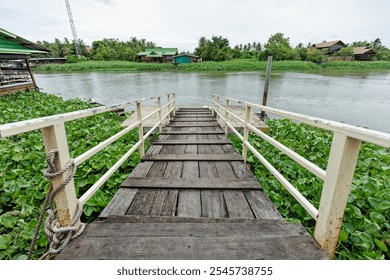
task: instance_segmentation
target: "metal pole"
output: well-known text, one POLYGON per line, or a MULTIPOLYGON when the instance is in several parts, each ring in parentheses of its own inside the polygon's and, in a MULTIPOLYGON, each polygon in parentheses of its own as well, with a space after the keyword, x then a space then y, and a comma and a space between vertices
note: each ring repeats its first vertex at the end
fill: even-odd
MULTIPOLYGON (((263 98, 262 103, 263 106, 266 106, 269 87, 270 76, 272 65, 272 56, 268 56, 268 60, 266 74, 266 78, 264 88, 263 98)), ((264 120, 266 116, 266 114, 264 110, 262 110, 260 116, 261 119, 264 120)))

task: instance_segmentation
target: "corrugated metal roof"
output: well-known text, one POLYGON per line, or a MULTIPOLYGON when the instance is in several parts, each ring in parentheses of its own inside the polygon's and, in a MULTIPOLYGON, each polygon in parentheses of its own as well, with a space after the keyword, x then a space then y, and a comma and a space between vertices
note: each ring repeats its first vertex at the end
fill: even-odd
POLYGON ((27 40, 10 32, 0 28, 0 53, 7 54, 23 54, 25 55, 37 53, 46 53, 50 52, 49 50, 40 45, 27 40))
POLYGON ((313 44, 314 47, 319 48, 328 48, 334 45, 343 45, 343 46, 347 45, 340 40, 335 40, 337 41, 331 41, 327 42, 317 43, 313 44))
POLYGON ((148 48, 143 52, 138 53, 138 56, 147 56, 153 54, 158 54, 164 56, 175 55, 178 53, 178 49, 176 48, 148 48))
POLYGON ((197 58, 198 58, 200 57, 193 54, 180 54, 173 57, 174 58, 185 56, 197 58))

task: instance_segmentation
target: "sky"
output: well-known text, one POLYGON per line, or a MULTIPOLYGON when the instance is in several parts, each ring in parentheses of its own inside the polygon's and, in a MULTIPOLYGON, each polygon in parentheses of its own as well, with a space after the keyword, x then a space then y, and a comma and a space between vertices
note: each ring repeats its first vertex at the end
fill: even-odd
MULTIPOLYGON (((231 46, 255 41, 264 44, 272 34, 280 32, 290 39, 293 48, 300 42, 304 44, 335 40, 341 40, 345 43, 363 40, 371 41, 379 37, 383 44, 390 48, 390 1, 386 0, 260 0, 144 0, 140 1, 124 0, 70 0, 74 21, 79 39, 90 45, 95 40, 106 38, 115 38, 126 41, 131 37, 143 38, 163 47, 177 47, 181 51, 193 51, 202 35, 209 38, 213 35, 220 35, 228 38, 231 46)), ((56 38, 73 38, 64 0, 1 0, 0 27, 32 41, 45 40, 51 42, 56 38)))

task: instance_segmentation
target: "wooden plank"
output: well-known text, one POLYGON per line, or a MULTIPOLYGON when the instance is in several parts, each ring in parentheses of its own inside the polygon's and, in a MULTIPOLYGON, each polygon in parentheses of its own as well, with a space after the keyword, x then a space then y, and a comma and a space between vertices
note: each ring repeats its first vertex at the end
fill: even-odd
MULTIPOLYGON (((158 155, 146 155, 140 160, 145 161, 243 161, 242 157, 238 155, 224 154, 208 154, 210 155, 204 154, 160 154, 158 155)), ((168 146, 163 146, 166 147, 168 146)))
POLYGON ((278 221, 260 223, 253 222, 241 223, 177 223, 173 226, 168 223, 122 223, 96 222, 87 226, 85 233, 71 242, 56 259, 182 259, 186 260, 195 259, 234 259, 328 259, 318 245, 306 232, 300 224, 291 224, 278 221))
POLYGON ((138 189, 120 188, 115 195, 110 201, 108 205, 104 208, 102 212, 100 213, 99 218, 105 218, 111 215, 124 215, 127 211, 130 205, 138 191, 138 189))
POLYGON ((177 117, 176 119, 176 117, 170 121, 171 123, 180 122, 184 122, 191 121, 195 122, 202 121, 216 121, 216 119, 214 118, 193 118, 177 117))
POLYGON ((152 145, 216 145, 231 144, 231 141, 227 139, 225 140, 198 140, 194 139, 196 140, 157 140, 153 141, 152 145))
POLYGON ((217 134, 224 134, 224 131, 220 130, 221 131, 164 131, 159 134, 162 135, 195 135, 193 134, 200 135, 217 134))
POLYGON ((244 192, 245 196, 251 207, 252 211, 257 219, 276 219, 280 220, 284 219, 282 217, 273 205, 271 201, 264 192, 265 191, 259 190, 261 191, 246 191, 244 192))
MULTIPOLYGON (((224 190, 223 193, 228 213, 230 218, 254 218, 251 208, 248 203, 245 197, 243 192, 239 190, 224 190)), ((217 162, 216 166, 219 177, 230 180, 237 180, 232 168, 229 162, 217 162)), ((242 179, 237 179, 242 181, 242 185, 246 187, 246 181, 242 179)), ((221 149, 215 152, 223 153, 221 146, 215 146, 221 149)), ((257 183, 259 182, 255 182, 259 187, 261 186, 257 183)), ((257 181, 256 179, 252 178, 255 181, 257 181)))
MULTIPOLYGON (((121 185, 122 188, 157 188, 180 189, 261 189, 261 186, 255 178, 244 178, 236 179, 228 178, 230 179, 220 178, 177 178, 141 177, 128 177, 121 185)), ((174 164, 171 161, 170 164, 174 164)), ((180 161, 179 164, 183 164, 180 161)), ((203 162, 204 164, 209 162, 203 162)))
POLYGON ((220 127, 220 125, 218 124, 207 124, 201 123, 203 124, 172 124, 165 126, 168 127, 220 127))
MULTIPOLYGON (((201 217, 202 210, 201 205, 201 198, 199 189, 180 189, 178 199, 177 216, 182 217, 201 217)), ((199 165, 197 161, 187 161, 183 163, 182 180, 187 178, 188 179, 193 178, 191 179, 199 180, 199 165)), ((187 147, 195 147, 197 151, 197 146, 191 145, 187 147)), ((191 150, 186 150, 186 154, 192 152, 191 150)))

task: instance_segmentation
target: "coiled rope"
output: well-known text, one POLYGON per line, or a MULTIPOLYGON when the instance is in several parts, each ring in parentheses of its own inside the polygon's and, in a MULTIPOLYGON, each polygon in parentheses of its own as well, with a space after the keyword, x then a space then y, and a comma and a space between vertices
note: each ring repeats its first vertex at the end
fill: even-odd
POLYGON ((60 176, 70 169, 69 175, 57 188, 53 189, 52 183, 49 189, 42 207, 38 222, 34 234, 28 257, 30 260, 37 239, 40 227, 43 221, 44 214, 47 209, 48 216, 46 220, 44 230, 49 242, 49 250, 39 258, 42 259, 53 258, 54 254, 58 253, 73 239, 81 235, 85 228, 85 224, 79 222, 82 212, 82 207, 79 201, 78 201, 75 215, 67 227, 62 227, 57 216, 57 209, 54 208, 54 200, 58 192, 64 189, 67 184, 73 179, 76 171, 76 167, 72 158, 61 170, 57 171, 54 163, 58 154, 57 149, 51 149, 46 156, 46 161, 49 167, 44 173, 45 177, 51 180, 56 177, 60 176), (47 207, 49 203, 49 210, 47 207))

